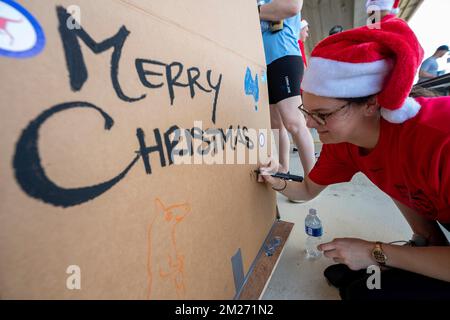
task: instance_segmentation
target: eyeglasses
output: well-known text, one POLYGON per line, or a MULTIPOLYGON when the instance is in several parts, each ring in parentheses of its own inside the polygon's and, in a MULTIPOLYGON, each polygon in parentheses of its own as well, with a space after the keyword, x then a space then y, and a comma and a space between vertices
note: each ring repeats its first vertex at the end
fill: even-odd
POLYGON ((351 102, 350 102, 332 112, 328 113, 310 112, 305 109, 304 110, 303 104, 298 107, 299 109, 305 116, 310 117, 320 125, 326 125, 327 121, 328 118, 337 113, 351 104, 351 102))

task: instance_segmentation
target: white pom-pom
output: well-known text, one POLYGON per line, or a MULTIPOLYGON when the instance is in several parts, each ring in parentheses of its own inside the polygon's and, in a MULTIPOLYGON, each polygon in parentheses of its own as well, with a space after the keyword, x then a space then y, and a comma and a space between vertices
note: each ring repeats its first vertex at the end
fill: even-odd
POLYGON ((381 114, 384 119, 391 123, 400 124, 405 122, 410 119, 414 118, 419 112, 421 108, 420 104, 416 100, 412 98, 408 97, 403 105, 400 109, 395 110, 391 110, 383 108, 381 110, 381 114))

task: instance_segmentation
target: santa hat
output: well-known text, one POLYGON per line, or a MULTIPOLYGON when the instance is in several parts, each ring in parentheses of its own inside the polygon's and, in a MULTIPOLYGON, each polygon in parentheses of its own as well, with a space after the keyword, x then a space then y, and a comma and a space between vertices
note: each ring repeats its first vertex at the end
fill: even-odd
POLYGON ((399 12, 399 8, 400 0, 367 0, 366 7, 367 12, 376 11, 386 10, 391 12, 393 14, 398 14, 399 12))
POLYGON ((320 96, 336 98, 359 98, 377 94, 378 101, 382 108, 381 113, 386 120, 393 123, 402 123, 416 116, 420 109, 420 105, 413 99, 408 97, 414 82, 415 76, 423 57, 423 51, 415 35, 406 22, 390 14, 382 20, 380 29, 372 29, 366 26, 336 34, 325 39, 316 46, 311 54, 310 64, 306 70, 302 83, 302 90, 320 96))
POLYGON ((309 25, 310 24, 306 21, 308 20, 302 20, 300 24, 300 30, 301 30, 309 25))

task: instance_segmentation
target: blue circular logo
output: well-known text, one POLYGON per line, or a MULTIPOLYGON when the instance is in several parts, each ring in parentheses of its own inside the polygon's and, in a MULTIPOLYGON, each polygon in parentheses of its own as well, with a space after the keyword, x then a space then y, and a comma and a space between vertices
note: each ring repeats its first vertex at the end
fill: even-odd
POLYGON ((11 0, 0 0, 0 56, 4 56, 16 58, 26 58, 34 56, 40 53, 45 46, 45 36, 43 30, 38 22, 27 10, 17 3, 11 0))

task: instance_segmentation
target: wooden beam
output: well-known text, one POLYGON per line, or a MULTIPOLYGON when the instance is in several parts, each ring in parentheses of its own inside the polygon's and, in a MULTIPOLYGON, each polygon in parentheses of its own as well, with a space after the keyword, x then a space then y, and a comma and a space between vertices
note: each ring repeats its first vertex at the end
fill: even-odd
POLYGON ((269 282, 279 260, 285 245, 294 225, 293 223, 281 221, 276 221, 271 233, 263 247, 269 245, 272 240, 276 237, 279 237, 280 243, 278 247, 274 250, 273 255, 269 256, 265 254, 265 250, 261 250, 259 255, 256 260, 253 269, 244 284, 240 294, 237 300, 257 300, 261 298, 269 282))

